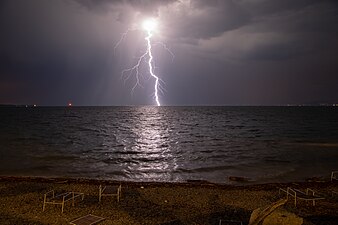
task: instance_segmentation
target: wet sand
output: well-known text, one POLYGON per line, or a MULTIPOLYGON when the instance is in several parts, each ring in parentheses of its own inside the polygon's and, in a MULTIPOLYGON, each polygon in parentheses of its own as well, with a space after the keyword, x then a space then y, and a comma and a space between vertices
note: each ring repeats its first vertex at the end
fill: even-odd
MULTIPOLYGON (((119 182, 83 179, 55 178, 9 177, 0 177, 0 224, 66 224, 79 217, 89 214, 100 216, 106 219, 98 224, 177 224, 218 224, 220 219, 229 220, 239 220, 248 225, 251 212, 258 207, 263 207, 285 197, 285 194, 279 194, 278 189, 290 186, 300 189, 310 188, 315 189, 323 193, 329 193, 333 190, 338 191, 338 182, 318 182, 278 183, 254 185, 222 185, 205 182, 193 181, 182 183, 148 183, 122 182, 122 196, 119 203, 113 197, 103 197, 101 202, 98 202, 99 184, 118 184, 119 182), (42 212, 44 193, 52 189, 58 192, 65 191, 83 192, 85 196, 83 202, 79 199, 75 201, 75 207, 69 201, 65 206, 64 213, 61 213, 61 205, 46 205, 46 210, 42 212)), ((292 200, 288 201, 284 208, 304 218, 304 224, 338 224, 338 196, 329 198, 317 202, 315 207, 306 202, 301 202, 295 207, 292 200)))

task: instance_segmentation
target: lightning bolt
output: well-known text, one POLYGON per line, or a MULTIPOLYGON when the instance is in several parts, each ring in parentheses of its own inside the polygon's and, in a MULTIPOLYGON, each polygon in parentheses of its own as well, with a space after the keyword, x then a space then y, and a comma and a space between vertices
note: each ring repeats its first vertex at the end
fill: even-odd
POLYGON ((174 53, 170 50, 171 49, 167 47, 167 45, 162 42, 158 42, 153 45, 160 45, 170 54, 172 58, 172 62, 173 62, 175 57, 174 53))
POLYGON ((155 92, 154 91, 155 99, 157 106, 161 106, 158 95, 159 83, 159 78, 154 74, 153 69, 152 63, 153 61, 152 48, 151 44, 151 40, 152 34, 150 30, 149 30, 147 31, 148 35, 145 39, 147 40, 147 50, 149 57, 148 63, 149 69, 149 71, 151 75, 155 80, 155 84, 154 88, 155 92))
MULTIPOLYGON (((136 81, 133 87, 132 86, 131 94, 133 94, 137 86, 143 87, 142 86, 139 78, 144 76, 140 73, 140 69, 142 62, 146 62, 149 69, 149 73, 151 78, 155 79, 154 88, 154 98, 157 106, 161 106, 159 96, 159 92, 164 93, 163 89, 160 82, 164 83, 155 73, 154 71, 156 67, 154 65, 154 57, 152 51, 152 47, 156 45, 161 45, 172 57, 172 62, 174 59, 174 55, 167 46, 163 42, 158 42, 152 45, 151 39, 153 34, 151 29, 147 29, 147 34, 145 38, 147 46, 146 51, 142 55, 137 58, 135 65, 129 68, 123 70, 120 77, 124 80, 124 84, 134 73, 135 75, 136 81)), ((127 35, 130 30, 129 28, 127 31, 121 34, 121 37, 114 47, 114 54, 118 47, 123 41, 127 35)))
POLYGON ((124 79, 124 83, 128 80, 134 71, 136 71, 135 78, 136 76, 136 81, 133 87, 132 88, 132 94, 133 94, 136 87, 139 86, 143 87, 142 86, 140 83, 140 78, 138 77, 142 74, 139 72, 139 68, 140 66, 142 61, 146 59, 145 58, 148 54, 148 52, 143 53, 138 59, 137 63, 132 67, 128 69, 124 69, 122 72, 122 77, 126 77, 124 79), (128 72, 130 73, 127 75, 124 74, 128 72))
POLYGON ((118 42, 115 44, 114 49, 114 55, 116 52, 117 47, 122 43, 122 42, 125 38, 125 37, 128 33, 130 30, 131 29, 127 29, 127 31, 121 34, 121 36, 118 42))

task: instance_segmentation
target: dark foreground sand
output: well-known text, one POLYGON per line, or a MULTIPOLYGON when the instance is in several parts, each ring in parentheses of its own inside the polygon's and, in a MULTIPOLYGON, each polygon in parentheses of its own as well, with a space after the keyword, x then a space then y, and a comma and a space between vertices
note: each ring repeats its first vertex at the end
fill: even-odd
MULTIPOLYGON (((74 219, 89 213, 107 218, 101 224, 207 224, 218 224, 219 219, 240 220, 248 224, 251 212, 256 208, 265 206, 285 196, 278 194, 278 188, 290 186, 302 189, 313 188, 327 194, 332 190, 338 190, 338 183, 324 182, 313 182, 282 184, 272 184, 237 186, 218 185, 199 182, 188 182, 183 184, 163 183, 136 183, 126 182, 122 183, 122 198, 119 204, 114 198, 104 197, 102 203, 98 202, 98 185, 110 182, 104 181, 60 178, 56 179, 38 178, 0 177, 0 224, 67 224, 74 219), (42 213, 43 194, 51 189, 82 192, 86 195, 83 201, 77 201, 74 208, 70 203, 66 204, 64 213, 61 213, 61 206, 46 205, 46 211, 42 213)), ((293 206, 293 202, 289 201, 286 205, 286 209, 297 214, 305 219, 305 224, 338 224, 338 198, 329 198, 320 202, 314 207, 309 203, 300 202, 297 208, 293 206)))

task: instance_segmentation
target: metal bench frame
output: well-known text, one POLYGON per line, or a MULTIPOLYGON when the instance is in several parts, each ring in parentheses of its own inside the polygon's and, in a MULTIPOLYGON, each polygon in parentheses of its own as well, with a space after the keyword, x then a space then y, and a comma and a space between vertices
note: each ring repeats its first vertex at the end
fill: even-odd
POLYGON ((43 209, 44 212, 45 210, 46 204, 61 205, 61 211, 63 214, 65 203, 69 201, 72 201, 72 206, 74 206, 75 200, 76 198, 81 197, 81 200, 85 199, 84 198, 84 193, 74 192, 67 192, 56 195, 54 190, 52 190, 44 194, 43 209))
POLYGON ((90 214, 83 216, 74 220, 69 223, 72 225, 78 225, 85 224, 90 225, 98 223, 104 220, 105 218, 97 216, 90 214))
POLYGON ((116 196, 117 200, 117 202, 119 202, 121 197, 122 189, 122 188, 121 184, 117 186, 116 191, 117 192, 111 192, 110 188, 111 189, 115 187, 116 186, 104 186, 100 185, 99 188, 99 202, 101 202, 102 196, 116 196))
POLYGON ((316 194, 314 190, 307 188, 305 192, 301 191, 297 189, 288 187, 286 190, 281 188, 280 187, 279 192, 284 191, 287 195, 287 200, 289 196, 290 196, 294 198, 294 202, 295 208, 297 205, 297 199, 307 201, 312 201, 312 205, 315 206, 315 202, 318 200, 322 200, 325 199, 325 198, 316 194))
POLYGON ((334 180, 338 180, 338 171, 332 171, 331 174, 331 182, 334 180))

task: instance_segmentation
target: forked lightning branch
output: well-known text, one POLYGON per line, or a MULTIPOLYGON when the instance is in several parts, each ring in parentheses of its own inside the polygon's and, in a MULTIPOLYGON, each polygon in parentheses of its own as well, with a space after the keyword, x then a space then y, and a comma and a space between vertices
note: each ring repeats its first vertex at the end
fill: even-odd
MULTIPOLYGON (((145 38, 147 47, 145 52, 139 57, 138 57, 137 61, 134 66, 131 67, 122 71, 122 77, 125 77, 125 80, 129 80, 130 76, 135 75, 136 81, 132 89, 133 93, 136 87, 141 86, 140 79, 140 67, 142 63, 146 63, 151 77, 154 81, 154 98, 157 106, 161 106, 159 96, 159 92, 162 92, 160 83, 161 81, 155 73, 154 68, 154 57, 152 51, 152 47, 153 45, 151 41, 152 36, 158 25, 156 19, 148 19, 143 22, 142 27, 147 33, 145 38)), ((120 39, 116 45, 115 44, 114 51, 118 47, 128 33, 129 29, 124 33, 122 34, 120 39)), ((170 53, 173 58, 174 54, 162 43, 159 43, 170 53)))

